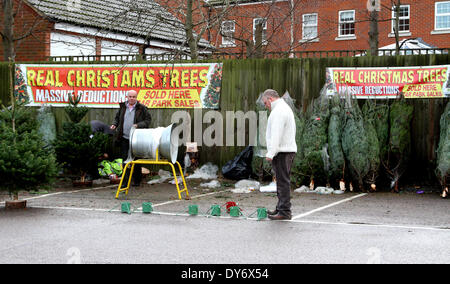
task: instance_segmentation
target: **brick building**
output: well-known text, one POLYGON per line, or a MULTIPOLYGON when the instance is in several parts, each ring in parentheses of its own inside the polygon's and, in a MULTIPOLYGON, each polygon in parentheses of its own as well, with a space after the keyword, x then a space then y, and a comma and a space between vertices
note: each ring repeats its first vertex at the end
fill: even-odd
MULTIPOLYGON (((185 3, 180 0, 131 1, 121 0, 14 0, 17 13, 15 20, 15 32, 17 36, 27 32, 32 27, 31 35, 16 42, 16 61, 43 61, 52 56, 161 54, 188 51, 183 23, 179 11, 170 9, 185 3)), ((262 30, 262 49, 266 52, 345 50, 369 50, 369 24, 368 0, 270 0, 266 1, 250 0, 211 0, 204 2, 204 13, 195 12, 196 22, 202 22, 205 15, 212 18, 226 9, 220 25, 212 25, 199 44, 205 53, 212 51, 210 43, 220 52, 243 53, 254 51, 255 33, 260 22, 262 30)), ((420 38, 429 45, 441 48, 450 48, 450 0, 401 0, 399 19, 400 40, 415 38, 420 38)), ((392 2, 398 0, 379 0, 379 48, 394 43, 392 2)), ((0 16, 0 27, 2 30, 3 12, 0 16)), ((0 58, 3 58, 3 49, 0 49, 0 58)))
MULTIPOLYGON (((318 0, 314 1, 300 0, 278 0, 266 1, 244 0, 231 1, 230 6, 226 6, 224 0, 210 0, 206 6, 207 10, 216 13, 228 9, 221 26, 211 31, 209 40, 222 52, 245 53, 246 41, 255 37, 255 27, 258 22, 263 22, 263 47, 266 52, 275 51, 315 51, 338 50, 369 50, 369 27, 370 23, 369 10, 374 9, 378 10, 379 48, 396 42, 393 30, 396 13, 393 9, 395 0, 377 0, 374 7, 368 0, 318 0)), ((399 16, 399 39, 420 38, 425 42, 437 48, 450 48, 450 0, 401 0, 399 16)))
MULTIPOLYGON (((14 10, 17 14, 14 19, 14 29, 15 37, 19 37, 25 34, 30 34, 19 41, 15 41, 16 61, 44 61, 50 56, 71 56, 128 55, 132 56, 150 54, 181 53, 187 51, 186 37, 183 24, 169 12, 160 5, 153 1, 138 0, 134 1, 116 0, 14 0, 14 10)), ((199 46, 205 52, 211 52, 211 47, 206 40, 201 40, 199 46)), ((3 30, 3 11, 0 17, 0 29, 3 30)), ((0 58, 3 58, 3 47, 0 51, 0 58)), ((113 61, 115 57, 110 57, 113 61)))

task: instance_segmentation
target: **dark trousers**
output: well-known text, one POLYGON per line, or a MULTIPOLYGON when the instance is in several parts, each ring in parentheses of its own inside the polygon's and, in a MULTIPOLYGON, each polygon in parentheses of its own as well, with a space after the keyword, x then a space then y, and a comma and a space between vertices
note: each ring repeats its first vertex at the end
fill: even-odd
POLYGON ((296 153, 286 153, 282 152, 277 154, 272 161, 272 166, 275 172, 276 181, 277 189, 278 203, 276 209, 280 215, 287 216, 291 216, 291 204, 290 200, 291 198, 290 179, 290 175, 292 163, 296 153))
MULTIPOLYGON (((120 141, 121 150, 121 154, 123 161, 123 166, 125 172, 125 161, 126 161, 128 157, 129 145, 129 140, 127 139, 122 138, 120 141)), ((140 184, 142 180, 142 166, 137 164, 135 164, 134 170, 132 178, 133 178, 133 184, 140 184)), ((128 182, 129 174, 131 169, 128 169, 126 175, 124 178, 124 182, 128 182)))

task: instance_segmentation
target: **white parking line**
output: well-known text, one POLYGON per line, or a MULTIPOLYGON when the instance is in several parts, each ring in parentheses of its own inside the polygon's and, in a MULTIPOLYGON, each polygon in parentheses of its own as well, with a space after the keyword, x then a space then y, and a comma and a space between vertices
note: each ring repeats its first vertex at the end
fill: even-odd
MULTIPOLYGON (((112 187, 117 187, 117 185, 109 185, 107 186, 92 188, 83 189, 70 191, 64 191, 46 194, 28 198, 22 199, 27 201, 37 199, 53 196, 63 194, 68 194, 81 192, 94 190, 99 189, 107 188, 112 187)), ((6 201, 2 201, 1 203, 0 201, 0 205, 4 205, 6 201)))
POLYGON ((32 205, 34 206, 29 206, 29 208, 38 209, 46 209, 61 210, 65 210, 84 211, 90 211, 109 212, 107 211, 114 212, 120 212, 120 210, 103 209, 99 208, 91 208, 73 207, 63 207, 47 206, 43 206, 35 205, 37 206, 32 205))
MULTIPOLYGON (((231 190, 229 189, 226 190, 218 191, 202 194, 194 196, 191 196, 191 199, 194 199, 206 196, 217 194, 217 193, 221 193, 226 192, 231 190)), ((154 204, 153 207, 156 207, 165 205, 175 203, 182 201, 182 200, 177 199, 179 200, 174 200, 161 203, 157 204, 154 204)))
POLYGON ((315 224, 334 225, 355 226, 357 226, 383 228, 407 229, 409 230, 413 229, 414 230, 430 230, 445 231, 449 232, 450 228, 444 227, 427 227, 423 226, 405 225, 383 224, 355 223, 335 222, 319 221, 297 220, 290 220, 290 222, 301 223, 315 224))
POLYGON ((300 214, 293 217, 292 216, 292 220, 294 220, 299 219, 312 214, 323 210, 329 208, 343 203, 360 197, 367 195, 367 193, 363 193, 352 197, 341 200, 319 208, 309 211, 305 213, 300 214))

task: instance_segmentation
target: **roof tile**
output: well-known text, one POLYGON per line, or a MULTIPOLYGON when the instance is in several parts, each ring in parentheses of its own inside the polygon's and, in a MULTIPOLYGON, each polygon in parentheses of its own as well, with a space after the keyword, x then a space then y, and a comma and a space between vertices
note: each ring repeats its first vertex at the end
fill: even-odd
MULTIPOLYGON (((184 43, 186 38, 183 24, 159 4, 151 0, 29 0, 27 1, 46 16, 57 21, 66 22, 84 26, 94 27, 106 31, 115 31, 151 39, 151 38, 180 43, 184 43)), ((208 45, 207 41, 201 39, 201 45, 208 45)))

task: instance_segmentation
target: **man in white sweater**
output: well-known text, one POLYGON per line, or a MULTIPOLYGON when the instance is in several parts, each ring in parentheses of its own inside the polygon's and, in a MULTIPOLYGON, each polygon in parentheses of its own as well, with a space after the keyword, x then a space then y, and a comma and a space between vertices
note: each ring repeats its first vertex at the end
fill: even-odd
POLYGON ((290 176, 291 166, 294 158, 297 151, 297 147, 295 139, 296 131, 295 119, 291 107, 283 100, 279 96, 275 90, 269 89, 262 94, 262 100, 266 108, 271 111, 268 120, 266 133, 267 151, 266 159, 272 162, 272 166, 275 172, 277 188, 278 203, 274 211, 268 211, 268 217, 272 220, 291 220, 290 176))

